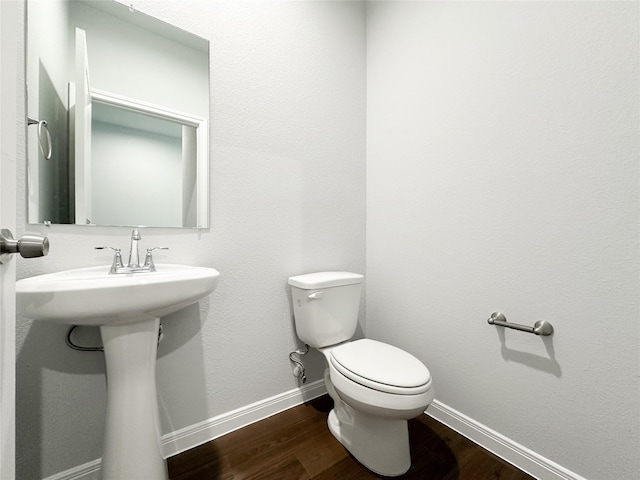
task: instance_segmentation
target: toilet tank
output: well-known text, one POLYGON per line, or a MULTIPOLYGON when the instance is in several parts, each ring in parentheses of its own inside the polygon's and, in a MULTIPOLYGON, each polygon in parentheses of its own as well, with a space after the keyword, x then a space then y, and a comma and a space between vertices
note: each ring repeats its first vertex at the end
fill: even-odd
POLYGON ((298 337, 311 347, 320 348, 340 343, 349 339, 354 335, 357 324, 361 289, 363 278, 361 274, 346 272, 319 272, 290 277, 288 283, 291 287, 296 329, 298 337))

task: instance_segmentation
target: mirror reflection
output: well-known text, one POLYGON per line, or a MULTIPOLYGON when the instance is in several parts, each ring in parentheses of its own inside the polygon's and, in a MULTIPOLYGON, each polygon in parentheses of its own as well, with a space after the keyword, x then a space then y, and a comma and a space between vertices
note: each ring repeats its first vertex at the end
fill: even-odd
POLYGON ((28 102, 27 153, 29 223, 36 223, 180 227, 208 228, 208 169, 209 49, 208 41, 148 16, 113 0, 29 0, 27 4, 27 40, 26 73, 28 102))

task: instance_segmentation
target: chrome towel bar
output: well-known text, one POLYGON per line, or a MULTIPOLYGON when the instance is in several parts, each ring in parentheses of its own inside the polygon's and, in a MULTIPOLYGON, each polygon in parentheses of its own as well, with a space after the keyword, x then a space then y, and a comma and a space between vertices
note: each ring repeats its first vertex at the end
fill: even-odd
POLYGON ((537 335, 547 336, 553 334, 554 332, 553 326, 548 321, 544 320, 535 322, 533 327, 507 322, 505 315, 499 312, 493 312, 487 321, 491 325, 495 325, 509 328, 536 334, 537 335))
POLYGON ((51 159, 52 153, 52 141, 50 132, 48 126, 47 120, 38 120, 28 116, 27 119, 27 125, 38 125, 37 130, 38 142, 40 150, 46 160, 51 159), (46 148, 45 146, 45 142, 43 142, 43 137, 44 139, 46 134, 46 148))

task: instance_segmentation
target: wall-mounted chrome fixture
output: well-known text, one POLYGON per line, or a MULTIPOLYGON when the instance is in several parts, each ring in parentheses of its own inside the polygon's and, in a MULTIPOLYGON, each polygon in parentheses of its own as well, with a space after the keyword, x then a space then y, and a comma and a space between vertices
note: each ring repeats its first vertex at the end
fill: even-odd
POLYGON ((37 134, 39 147, 41 152, 46 160, 51 159, 52 153, 52 141, 50 132, 48 128, 46 120, 38 120, 28 116, 27 119, 27 125, 38 125, 37 130, 37 134), (46 138, 46 142, 43 142, 43 138, 46 138))
POLYGON ((509 328, 536 334, 536 335, 547 336, 553 334, 554 332, 553 326, 548 321, 544 320, 535 322, 533 327, 507 322, 505 315, 499 312, 493 312, 487 322, 491 325, 495 325, 509 328))
POLYGON ((293 372, 294 376, 296 376, 303 384, 306 383, 305 367, 300 358, 294 358, 294 354, 299 356, 306 355, 309 351, 309 346, 305 343, 305 349, 301 350, 299 349, 289 354, 289 358, 291 362, 295 365, 293 372))

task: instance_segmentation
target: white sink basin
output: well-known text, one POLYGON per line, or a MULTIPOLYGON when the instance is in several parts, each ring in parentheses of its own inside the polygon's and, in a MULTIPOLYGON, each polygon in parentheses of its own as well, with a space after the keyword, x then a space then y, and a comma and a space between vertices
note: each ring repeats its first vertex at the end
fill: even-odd
POLYGON ((23 279, 16 282, 17 304, 19 312, 33 319, 61 323, 99 326, 104 347, 107 379, 107 404, 101 478, 105 480, 139 479, 152 480, 168 480, 168 471, 162 448, 155 376, 155 370, 160 318, 200 300, 216 288, 220 275, 217 270, 210 268, 163 264, 156 264, 156 272, 110 275, 108 266, 77 269, 23 279))
POLYGON ((108 266, 93 267, 70 270, 23 279, 16 282, 17 308, 20 313, 33 319, 60 323, 95 326, 132 323, 150 317, 161 317, 194 303, 205 297, 217 287, 220 273, 212 268, 165 264, 156 264, 156 272, 110 275, 108 266))

